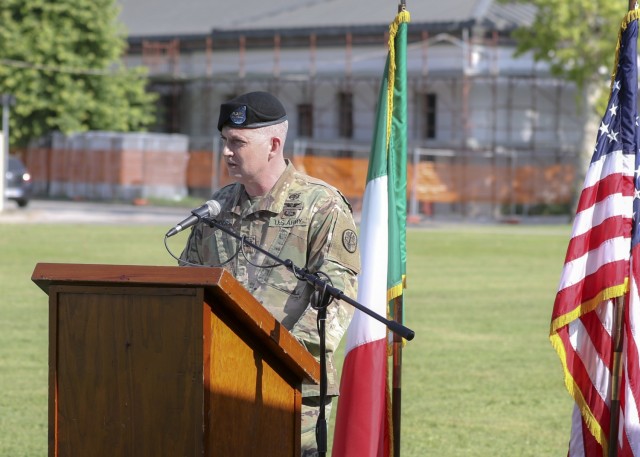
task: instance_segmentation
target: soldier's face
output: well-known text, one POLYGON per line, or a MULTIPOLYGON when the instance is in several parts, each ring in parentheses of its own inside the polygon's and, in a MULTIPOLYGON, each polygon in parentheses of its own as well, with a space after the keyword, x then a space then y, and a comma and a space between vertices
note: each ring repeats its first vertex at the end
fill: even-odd
POLYGON ((268 163, 271 138, 263 133, 261 129, 234 129, 225 126, 222 130, 221 134, 223 142, 223 148, 222 152, 230 175, 242 184, 247 184, 259 180, 260 176, 268 170, 268 163))

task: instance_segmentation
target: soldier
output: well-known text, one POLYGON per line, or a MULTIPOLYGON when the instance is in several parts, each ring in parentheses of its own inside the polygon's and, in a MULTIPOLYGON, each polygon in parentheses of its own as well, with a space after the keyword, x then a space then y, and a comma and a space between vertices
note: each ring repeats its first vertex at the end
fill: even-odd
MULTIPOLYGON (((215 192, 212 198, 221 204, 221 211, 216 220, 281 259, 290 259, 298 268, 305 268, 313 273, 321 271, 329 277, 332 285, 351 297, 357 296, 357 276, 360 264, 356 230, 350 205, 339 191, 324 182, 301 173, 284 157, 283 152, 288 126, 286 112, 278 99, 266 92, 253 92, 239 96, 221 105, 218 126, 223 142, 223 155, 230 175, 237 181, 215 192)), ((319 337, 317 329, 317 311, 312 308, 317 295, 307 281, 300 281, 284 267, 269 268, 274 262, 263 254, 240 244, 234 237, 199 223, 192 230, 180 259, 190 263, 225 267, 255 297, 319 360, 319 337)), ((338 381, 333 358, 333 354, 353 315, 353 307, 336 300, 327 310, 326 331, 328 394, 325 410, 329 417, 332 397, 338 394, 338 381)), ((319 411, 319 386, 303 385, 302 426, 302 457, 317 456, 315 427, 319 411)))

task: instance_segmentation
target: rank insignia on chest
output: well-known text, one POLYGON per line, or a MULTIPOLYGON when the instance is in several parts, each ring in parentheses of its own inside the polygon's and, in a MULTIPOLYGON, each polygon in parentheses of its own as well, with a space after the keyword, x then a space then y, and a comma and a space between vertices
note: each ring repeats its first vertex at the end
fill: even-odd
POLYGON ((282 214, 286 218, 296 217, 304 207, 303 203, 299 201, 289 201, 284 203, 284 208, 282 214))

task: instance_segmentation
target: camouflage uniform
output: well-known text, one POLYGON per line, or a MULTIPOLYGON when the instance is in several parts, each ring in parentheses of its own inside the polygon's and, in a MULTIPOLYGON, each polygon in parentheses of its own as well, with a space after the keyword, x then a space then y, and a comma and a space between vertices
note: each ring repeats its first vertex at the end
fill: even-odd
MULTIPOLYGON (((354 299, 357 294, 356 276, 359 271, 359 255, 355 225, 350 205, 336 189, 323 182, 296 171, 291 163, 287 163, 286 169, 269 193, 259 198, 250 198, 241 184, 237 183, 226 186, 215 193, 212 198, 220 202, 222 209, 216 220, 230 229, 283 260, 290 259, 298 268, 306 268, 311 272, 321 271, 329 275, 332 285, 354 299)), ((275 263, 263 254, 247 246, 239 253, 240 242, 225 233, 199 223, 192 230, 181 259, 191 263, 224 267, 274 315, 315 357, 319 360, 319 339, 317 329, 317 312, 311 306, 314 289, 306 281, 300 281, 285 267, 261 268, 275 263)), ((338 381, 333 359, 333 354, 353 314, 353 306, 336 300, 327 309, 326 334, 328 395, 338 395, 338 381)), ((303 455, 315 455, 308 450, 315 446, 315 435, 304 432, 314 429, 318 402, 308 398, 303 404, 303 455), (313 442, 305 444, 311 436, 313 442)), ((319 386, 304 384, 302 397, 310 397, 319 395, 319 386)))

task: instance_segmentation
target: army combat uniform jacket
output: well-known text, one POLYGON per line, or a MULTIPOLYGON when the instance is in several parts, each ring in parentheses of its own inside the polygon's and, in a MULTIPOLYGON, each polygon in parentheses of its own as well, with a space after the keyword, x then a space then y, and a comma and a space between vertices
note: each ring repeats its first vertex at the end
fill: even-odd
MULTIPOLYGON (((221 204, 221 212, 215 219, 226 227, 283 260, 291 260, 296 267, 305 268, 314 273, 321 271, 329 277, 333 286, 355 300, 357 293, 357 276, 360 266, 356 229, 350 205, 336 189, 323 182, 296 171, 289 161, 284 172, 270 192, 261 197, 250 198, 241 184, 231 184, 217 191, 212 198, 221 204)), ((231 272, 239 282, 319 360, 319 338, 317 330, 317 311, 310 306, 315 300, 314 288, 305 281, 300 281, 284 266, 271 267, 276 263, 260 252, 242 244, 231 236, 204 224, 198 224, 193 228, 181 257, 185 262, 202 265, 221 266, 231 272)), ((338 382, 333 361, 333 354, 353 315, 353 306, 341 301, 334 301, 327 309, 326 334, 328 395, 338 395, 338 382)), ((318 395, 319 386, 303 385, 303 396, 318 395)))

